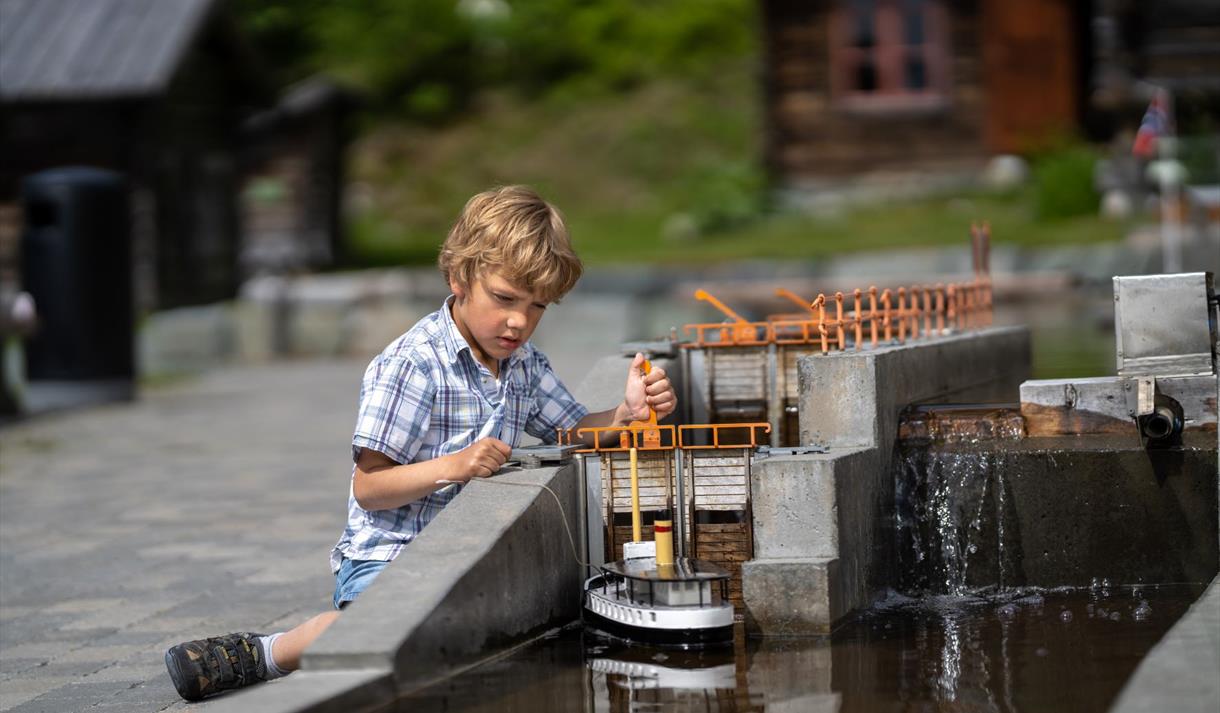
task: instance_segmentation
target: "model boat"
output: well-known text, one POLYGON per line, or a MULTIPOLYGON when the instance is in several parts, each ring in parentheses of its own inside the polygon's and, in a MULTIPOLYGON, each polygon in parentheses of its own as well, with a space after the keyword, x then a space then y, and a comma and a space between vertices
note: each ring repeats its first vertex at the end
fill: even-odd
POLYGON ((585 624, 626 641, 684 648, 731 644, 733 638, 734 610, 727 596, 729 572, 711 563, 695 559, 679 558, 671 564, 658 564, 656 557, 640 557, 609 562, 599 566, 599 573, 586 581, 584 597, 585 624))
POLYGON ((596 565, 597 573, 586 581, 584 589, 584 615, 586 625, 627 641, 690 648, 727 644, 733 641, 734 609, 727 596, 730 573, 716 564, 691 558, 674 558, 672 521, 666 517, 653 521, 654 541, 641 542, 641 523, 639 507, 637 453, 635 448, 630 448, 633 541, 624 544, 623 559, 596 565))

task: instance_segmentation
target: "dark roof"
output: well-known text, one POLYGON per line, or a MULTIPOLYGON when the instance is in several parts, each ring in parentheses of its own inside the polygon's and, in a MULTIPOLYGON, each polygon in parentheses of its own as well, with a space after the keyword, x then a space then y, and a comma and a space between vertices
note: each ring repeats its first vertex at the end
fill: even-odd
POLYGON ((165 89, 217 0, 0 0, 0 100, 34 100, 93 99, 149 96, 165 89))

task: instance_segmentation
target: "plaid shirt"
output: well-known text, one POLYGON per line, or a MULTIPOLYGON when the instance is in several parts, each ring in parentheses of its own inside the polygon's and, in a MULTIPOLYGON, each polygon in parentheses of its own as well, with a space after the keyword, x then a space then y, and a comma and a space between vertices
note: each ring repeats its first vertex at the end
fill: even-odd
MULTIPOLYGON (((515 447, 524 431, 548 443, 556 442, 555 428, 571 428, 588 413, 556 377, 546 357, 527 342, 513 352, 501 366, 499 381, 474 356, 450 315, 451 296, 439 310, 425 317, 373 359, 364 374, 352 447, 354 461, 365 447, 382 453, 399 463, 419 462, 460 451, 483 437, 493 436, 515 447)), ((343 558, 367 560, 393 560, 462 488, 454 483, 397 509, 367 511, 358 504, 349 485, 348 524, 331 555, 332 571, 337 571, 343 558)))

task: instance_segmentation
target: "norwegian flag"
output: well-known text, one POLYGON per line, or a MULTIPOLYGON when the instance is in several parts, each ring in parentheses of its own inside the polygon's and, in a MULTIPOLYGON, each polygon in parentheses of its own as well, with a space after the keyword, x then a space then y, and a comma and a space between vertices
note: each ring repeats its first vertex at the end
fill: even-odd
POLYGON ((1143 117, 1132 148, 1132 154, 1140 158, 1149 159, 1156 155, 1158 139, 1171 133, 1167 92, 1159 88, 1155 93, 1151 102, 1143 117))

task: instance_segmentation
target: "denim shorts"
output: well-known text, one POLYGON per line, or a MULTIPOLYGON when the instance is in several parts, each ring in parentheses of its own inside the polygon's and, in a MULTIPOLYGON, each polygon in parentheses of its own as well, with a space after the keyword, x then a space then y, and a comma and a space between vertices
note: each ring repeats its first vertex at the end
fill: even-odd
POLYGON ((353 600, 370 584, 388 563, 388 561, 376 560, 355 560, 344 558, 339 569, 335 574, 336 584, 333 599, 334 608, 340 609, 353 600))

